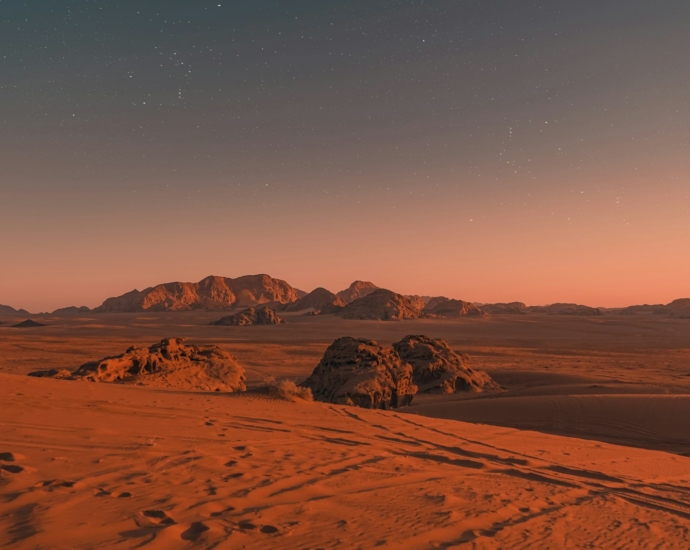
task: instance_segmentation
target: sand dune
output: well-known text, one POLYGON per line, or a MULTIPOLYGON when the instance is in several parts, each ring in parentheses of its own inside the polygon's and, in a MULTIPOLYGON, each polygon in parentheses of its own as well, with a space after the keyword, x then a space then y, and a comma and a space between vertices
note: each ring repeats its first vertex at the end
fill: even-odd
POLYGON ((101 546, 129 548, 208 548, 218 544, 236 548, 447 548, 466 545, 470 548, 688 548, 690 511, 690 458, 529 432, 316 403, 291 403, 258 396, 235 397, 223 394, 189 393, 0 375, 0 398, 14 418, 0 422, 0 491, 0 544, 9 548, 92 548, 101 546))

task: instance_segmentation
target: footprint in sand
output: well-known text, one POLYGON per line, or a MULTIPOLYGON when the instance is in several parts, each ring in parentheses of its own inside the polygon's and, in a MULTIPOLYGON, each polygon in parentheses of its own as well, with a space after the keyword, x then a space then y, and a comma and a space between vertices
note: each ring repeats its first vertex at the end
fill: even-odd
POLYGON ((108 491, 102 488, 98 488, 93 491, 94 492, 94 496, 99 497, 125 498, 129 498, 133 495, 129 492, 108 491))
POLYGON ((61 480, 46 480, 38 482, 34 487, 41 488, 45 488, 51 491, 55 489, 62 488, 72 488, 78 482, 74 481, 61 480))
POLYGON ((209 530, 209 527, 201 522, 193 522, 187 530, 186 530, 180 535, 183 540, 194 541, 198 539, 204 532, 209 530))
POLYGON ((219 511, 215 511, 210 513, 210 517, 214 518, 219 517, 223 515, 228 512, 234 511, 235 509, 234 507, 230 506, 223 509, 225 510, 219 511))
POLYGON ((22 455, 14 454, 16 453, 6 452, 0 452, 0 461, 9 462, 15 462, 24 458, 22 455))
POLYGON ((279 530, 278 528, 272 525, 268 525, 258 526, 248 521, 243 521, 238 524, 238 526, 241 530, 248 531, 253 531, 258 530, 262 533, 267 534, 273 534, 278 532, 279 530))
POLYGON ((165 526, 172 525, 176 523, 165 511, 159 510, 146 510, 142 512, 141 511, 141 515, 152 524, 158 526, 165 526))
MULTIPOLYGON (((24 471, 25 468, 16 464, 0 464, 0 471, 7 472, 11 474, 18 474, 24 471)), ((0 461, 5 462, 15 462, 24 458, 24 456, 9 452, 2 452, 0 455, 0 461)))

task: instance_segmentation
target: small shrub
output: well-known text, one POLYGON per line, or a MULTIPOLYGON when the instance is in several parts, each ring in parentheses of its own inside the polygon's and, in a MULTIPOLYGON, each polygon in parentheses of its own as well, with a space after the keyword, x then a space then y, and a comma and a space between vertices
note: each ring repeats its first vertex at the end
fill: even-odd
POLYGON ((295 398, 301 399, 305 401, 313 401, 313 396, 310 388, 306 388, 295 385, 297 384, 292 380, 286 380, 274 381, 269 385, 271 394, 282 399, 292 400, 295 398))

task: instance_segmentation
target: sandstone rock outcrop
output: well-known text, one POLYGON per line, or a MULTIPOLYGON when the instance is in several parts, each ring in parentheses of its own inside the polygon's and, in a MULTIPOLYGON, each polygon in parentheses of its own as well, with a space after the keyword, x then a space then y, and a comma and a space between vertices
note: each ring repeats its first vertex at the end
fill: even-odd
POLYGON ((352 283, 348 288, 337 293, 338 296, 347 304, 359 298, 366 296, 379 288, 378 286, 370 282, 357 280, 352 283))
POLYGON ((480 392, 500 389, 497 383, 493 381, 489 375, 482 371, 473 370, 469 365, 469 358, 465 355, 454 352, 444 340, 434 339, 421 335, 410 335, 393 344, 393 348, 403 363, 409 363, 413 369, 413 381, 418 387, 420 392, 437 392, 444 393, 467 392, 480 392))
POLYGON ((487 315, 482 310, 472 303, 460 300, 450 299, 438 303, 438 304, 431 308, 427 306, 424 310, 425 314, 443 317, 482 317, 487 315))
POLYGON ((130 348, 123 354, 84 364, 71 374, 66 370, 38 371, 29 376, 47 376, 77 380, 145 385, 214 391, 234 392, 246 390, 244 370, 232 355, 215 346, 207 346, 185 345, 185 338, 167 338, 149 347, 130 348))
POLYGON ((312 309, 323 314, 336 313, 344 307, 345 303, 340 297, 324 288, 320 287, 294 302, 288 304, 282 309, 285 311, 294 312, 312 309))
POLYGON ((527 311, 533 313, 545 313, 551 315, 589 316, 602 316, 603 314, 599 309, 583 305, 568 303, 556 303, 545 306, 533 306, 527 307, 527 311))
POLYGON ((141 291, 135 290, 118 297, 108 299, 99 307, 92 310, 96 312, 178 311, 199 309, 210 310, 224 310, 236 307, 248 307, 271 302, 288 303, 298 299, 297 291, 284 281, 262 274, 231 278, 210 276, 197 283, 184 283, 176 282, 158 285, 141 291))
POLYGON ((443 296, 434 296, 436 297, 432 297, 428 300, 427 301, 424 309, 429 310, 429 311, 436 307, 437 306, 442 303, 451 300, 447 297, 443 296))
POLYGON ((527 314, 527 306, 521 302, 512 302, 509 303, 481 304, 480 309, 485 312, 491 315, 506 315, 527 314))
POLYGON ((365 296, 357 299, 346 305, 341 312, 342 317, 348 319, 375 320, 397 320, 417 318, 421 316, 424 303, 419 297, 410 297, 398 294, 386 289, 378 289, 365 296))
POLYGON ((240 326, 263 325, 276 325, 286 322, 278 316, 273 309, 266 306, 257 308, 249 308, 235 314, 227 316, 210 323, 210 325, 223 326, 240 326))
POLYGON ((399 356, 393 349, 379 346, 375 341, 345 337, 337 340, 327 349, 322 359, 311 375, 302 385, 311 389, 316 400, 332 403, 353 405, 366 408, 385 409, 396 408, 410 404, 417 389, 412 380, 412 366, 402 363, 399 356))

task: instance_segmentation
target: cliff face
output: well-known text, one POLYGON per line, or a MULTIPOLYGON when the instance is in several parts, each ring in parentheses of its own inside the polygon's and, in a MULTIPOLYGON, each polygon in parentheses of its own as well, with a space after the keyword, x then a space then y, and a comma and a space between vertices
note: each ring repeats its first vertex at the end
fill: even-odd
POLYGON ((270 302, 288 303, 298 300, 298 294, 287 282, 263 274, 243 276, 234 279, 214 276, 207 277, 197 283, 188 283, 174 282, 151 287, 142 291, 134 290, 121 296, 107 299, 100 307, 96 308, 95 312, 179 311, 199 309, 212 310, 223 310, 236 307, 249 307, 270 302))
POLYGON ((337 296, 343 300, 345 304, 348 304, 359 298, 361 298, 371 293, 379 288, 374 284, 370 282, 357 280, 352 283, 348 288, 337 293, 337 296))

